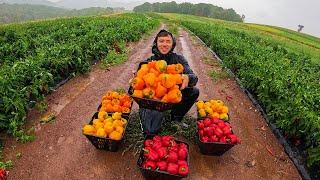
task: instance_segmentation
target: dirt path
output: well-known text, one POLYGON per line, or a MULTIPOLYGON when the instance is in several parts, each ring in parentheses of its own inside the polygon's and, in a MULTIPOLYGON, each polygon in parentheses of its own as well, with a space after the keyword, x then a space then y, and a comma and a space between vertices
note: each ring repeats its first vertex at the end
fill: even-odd
MULTIPOLYGON (((14 167, 9 174, 9 179, 16 180, 22 180, 32 179, 40 180, 55 179, 143 179, 136 165, 137 158, 128 153, 121 157, 121 152, 109 152, 96 150, 91 144, 81 133, 81 128, 83 124, 87 123, 99 104, 103 94, 108 90, 120 87, 127 88, 128 82, 140 61, 151 55, 151 45, 155 34, 134 45, 129 60, 125 63, 103 71, 95 66, 90 74, 77 77, 73 79, 47 97, 50 111, 54 111, 57 115, 55 122, 51 124, 41 125, 37 122, 32 122, 28 124, 35 124, 37 139, 33 142, 25 144, 17 143, 13 140, 7 142, 4 152, 7 158, 15 159, 14 167), (15 158, 16 153, 23 153, 19 159, 15 158)), ((187 32, 182 30, 179 34, 176 52, 185 55, 194 71, 199 77, 200 99, 207 99, 213 97, 225 100, 226 95, 233 96, 232 100, 226 102, 230 109, 230 114, 235 133, 241 137, 243 143, 235 147, 221 157, 202 156, 196 146, 191 146, 191 160, 190 179, 301 179, 293 164, 288 158, 260 114, 253 107, 251 102, 232 79, 223 79, 213 83, 208 75, 209 69, 219 70, 217 63, 205 48, 192 38, 187 32), (202 60, 211 61, 211 65, 207 64, 202 60), (252 163, 253 167, 248 167, 247 162, 252 163), (272 156, 267 149, 273 152, 272 156)), ((30 119, 40 115, 34 112, 29 112, 30 119)), ((194 107, 190 112, 193 116, 196 112, 194 107)))

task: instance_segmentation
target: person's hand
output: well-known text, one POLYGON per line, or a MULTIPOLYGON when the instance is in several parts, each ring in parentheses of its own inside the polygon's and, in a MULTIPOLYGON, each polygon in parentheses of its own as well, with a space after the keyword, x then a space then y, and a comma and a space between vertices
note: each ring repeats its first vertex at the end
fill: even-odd
POLYGON ((129 84, 131 85, 134 78, 135 78, 136 74, 137 73, 133 71, 132 77, 133 78, 129 79, 129 84))
POLYGON ((185 74, 182 74, 182 77, 183 81, 181 86, 180 89, 181 90, 185 89, 188 85, 189 83, 189 76, 185 74))

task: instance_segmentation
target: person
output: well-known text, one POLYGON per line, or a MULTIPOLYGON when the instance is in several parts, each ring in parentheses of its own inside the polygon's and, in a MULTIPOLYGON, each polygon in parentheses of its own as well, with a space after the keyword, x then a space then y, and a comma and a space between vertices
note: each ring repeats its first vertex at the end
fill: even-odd
MULTIPOLYGON (((180 123, 185 115, 191 108, 197 99, 199 95, 199 89, 195 87, 198 81, 197 77, 191 69, 187 61, 184 57, 173 52, 176 45, 176 41, 174 37, 171 33, 164 29, 162 29, 157 35, 153 43, 152 50, 153 56, 141 62, 140 63, 138 69, 140 69, 141 65, 149 62, 153 60, 165 60, 168 65, 173 64, 177 64, 179 63, 183 65, 184 69, 182 76, 183 80, 182 84, 180 88, 182 95, 182 100, 178 103, 174 105, 170 113, 171 117, 171 121, 180 123)), ((164 118, 164 113, 154 110, 140 108, 139 112, 141 127, 144 135, 149 134, 157 134, 161 126, 161 124, 164 118)))

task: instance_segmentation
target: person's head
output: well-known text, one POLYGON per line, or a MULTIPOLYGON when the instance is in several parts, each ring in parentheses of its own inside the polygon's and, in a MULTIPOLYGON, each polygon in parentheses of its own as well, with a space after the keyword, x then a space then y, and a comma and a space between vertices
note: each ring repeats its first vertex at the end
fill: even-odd
POLYGON ((157 48, 161 54, 165 55, 169 53, 172 49, 174 42, 172 35, 172 34, 167 31, 163 30, 157 35, 157 42, 156 40, 157 48))

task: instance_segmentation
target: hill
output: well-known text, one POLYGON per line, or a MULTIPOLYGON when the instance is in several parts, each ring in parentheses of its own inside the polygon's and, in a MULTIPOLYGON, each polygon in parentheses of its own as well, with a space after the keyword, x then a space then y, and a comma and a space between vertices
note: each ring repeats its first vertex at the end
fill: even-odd
POLYGON ((2 3, 4 4, 0 4, 0 24, 16 22, 21 22, 29 20, 33 20, 50 18, 72 16, 79 16, 94 15, 109 14, 113 12, 114 11, 110 8, 105 8, 95 7, 87 8, 79 10, 72 10, 61 8, 50 6, 43 5, 23 4, 8 4, 2 3))

